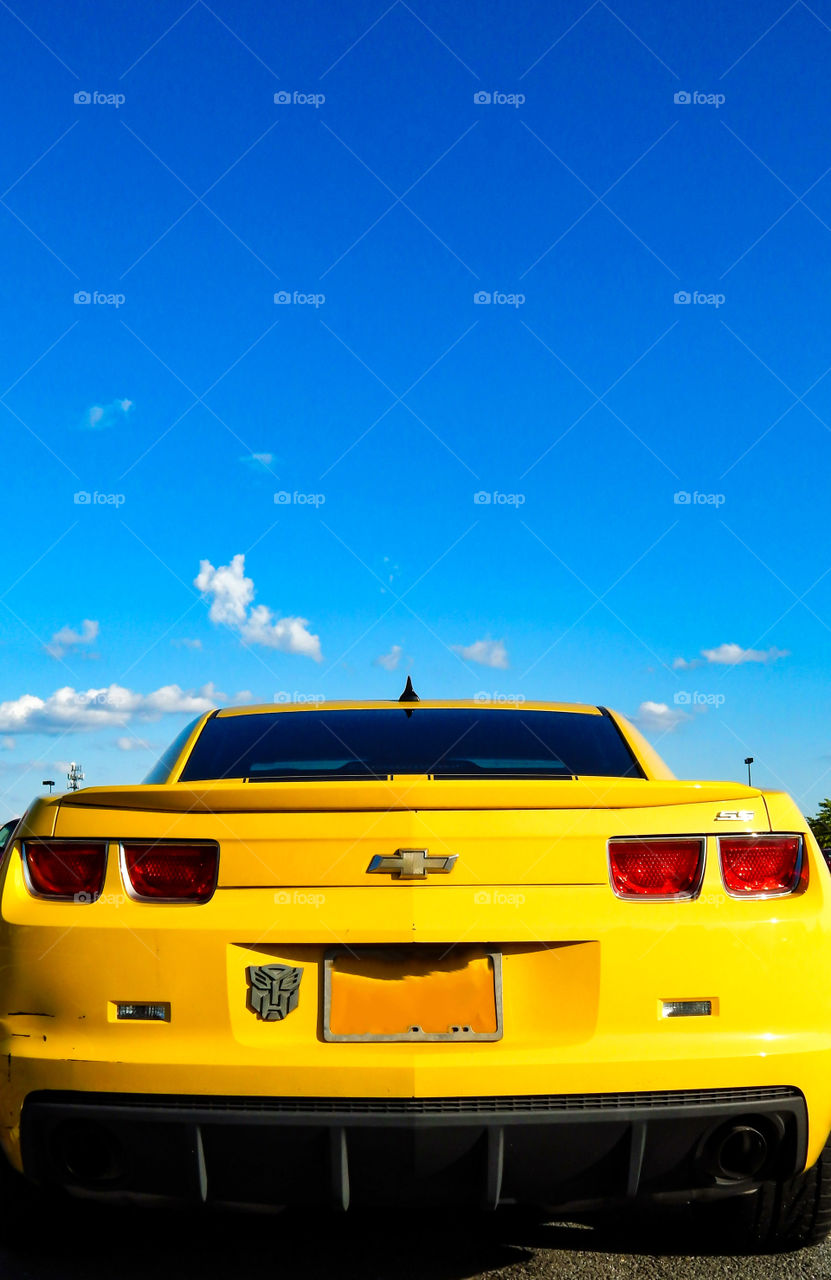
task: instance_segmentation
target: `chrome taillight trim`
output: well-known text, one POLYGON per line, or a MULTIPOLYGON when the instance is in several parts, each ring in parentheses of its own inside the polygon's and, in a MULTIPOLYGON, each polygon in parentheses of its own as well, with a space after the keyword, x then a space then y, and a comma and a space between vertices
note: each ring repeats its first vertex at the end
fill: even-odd
POLYGON ((649 836, 633 835, 610 837, 607 841, 607 872, 610 885, 616 897, 623 901, 661 904, 693 901, 700 895, 706 867, 706 851, 707 837, 698 833, 690 833, 684 834, 672 833, 667 835, 654 834, 649 836), (615 887, 611 861, 611 845, 622 843, 646 843, 653 842, 685 842, 696 841, 700 845, 698 874, 695 884, 692 889, 684 893, 671 895, 646 895, 622 893, 615 887))
POLYGON ((108 869, 110 841, 77 837, 57 837, 53 838, 35 837, 21 839, 19 846, 23 878, 27 891, 33 898, 52 903, 71 903, 75 905, 93 905, 103 894, 108 869), (46 894, 36 889, 32 881, 27 856, 27 847, 40 846, 52 848, 57 845, 100 846, 103 850, 104 865, 100 891, 92 896, 85 893, 69 895, 46 894))
POLYGON ((774 832, 736 832, 717 837, 719 873, 724 891, 733 901, 755 901, 774 900, 792 896, 802 890, 807 884, 808 865, 805 856, 805 842, 804 833, 796 831, 778 831, 774 832), (786 890, 772 892, 750 893, 735 893, 728 888, 725 881, 721 847, 722 841, 734 840, 761 841, 779 838, 796 839, 800 840, 793 885, 786 890))
POLYGON ((199 840, 171 839, 130 839, 118 842, 119 869, 125 891, 131 900, 141 904, 172 905, 179 907, 203 907, 214 898, 218 885, 221 846, 217 840, 199 840), (216 850, 216 864, 214 880, 209 897, 197 900, 180 898, 166 898, 146 896, 139 893, 135 888, 130 877, 126 861, 125 844, 131 847, 143 847, 149 850, 162 846, 179 846, 190 849, 197 848, 211 848, 216 850))

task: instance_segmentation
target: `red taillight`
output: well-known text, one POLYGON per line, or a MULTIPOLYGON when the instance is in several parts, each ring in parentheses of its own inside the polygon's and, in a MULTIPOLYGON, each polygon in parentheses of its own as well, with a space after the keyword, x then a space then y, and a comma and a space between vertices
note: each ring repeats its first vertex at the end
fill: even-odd
POLYGON ((719 843, 723 882, 728 893, 734 896, 779 896, 793 892, 800 880, 802 861, 802 837, 797 834, 780 835, 776 834, 721 837, 719 843))
POLYGON ((610 840, 609 857, 612 885, 618 896, 625 898, 673 898, 693 896, 698 890, 703 873, 704 855, 704 840, 696 838, 660 839, 632 839, 610 840))
POLYGON ((216 845, 190 845, 171 843, 123 844, 124 869, 135 896, 145 899, 205 903, 212 895, 216 886, 219 851, 216 845))
POLYGON ((102 892, 106 865, 106 844, 56 840, 48 842, 24 841, 23 856, 27 882, 31 892, 39 896, 59 898, 82 903, 93 902, 102 892))

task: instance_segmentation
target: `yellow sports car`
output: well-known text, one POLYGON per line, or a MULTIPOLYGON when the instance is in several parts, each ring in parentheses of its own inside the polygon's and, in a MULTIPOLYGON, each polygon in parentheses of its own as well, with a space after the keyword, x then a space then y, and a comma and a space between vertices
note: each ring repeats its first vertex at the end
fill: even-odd
POLYGON ((15 830, 2 866, 0 1140, 11 1165, 37 1183, 110 1198, 147 1197, 256 1205, 540 1205, 585 1209, 641 1203, 726 1200, 749 1245, 779 1247, 818 1241, 831 1223, 831 877, 804 819, 788 796, 732 782, 677 781, 636 729, 614 712, 596 706, 418 701, 409 684, 401 702, 226 708, 201 716, 177 739, 142 785, 91 788, 37 799, 15 830))

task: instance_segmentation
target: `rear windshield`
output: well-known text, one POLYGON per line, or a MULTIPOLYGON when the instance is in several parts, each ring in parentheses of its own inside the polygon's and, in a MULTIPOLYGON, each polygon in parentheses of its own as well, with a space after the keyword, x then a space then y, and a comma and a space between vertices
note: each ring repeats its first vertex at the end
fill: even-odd
POLYGON ((608 716, 579 713, 472 708, 458 709, 327 710, 214 717, 206 723, 183 769, 181 781, 241 778, 252 781, 354 780, 386 778, 399 774, 427 774, 439 778, 569 778, 580 776, 644 777, 614 722, 608 716))

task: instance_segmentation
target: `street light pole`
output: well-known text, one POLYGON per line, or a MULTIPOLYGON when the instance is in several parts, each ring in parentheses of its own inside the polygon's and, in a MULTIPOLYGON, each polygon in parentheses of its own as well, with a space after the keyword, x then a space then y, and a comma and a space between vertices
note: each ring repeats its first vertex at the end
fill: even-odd
POLYGON ((747 767, 748 777, 748 786, 752 785, 751 784, 751 766, 754 762, 754 757, 747 757, 744 761, 747 767))

